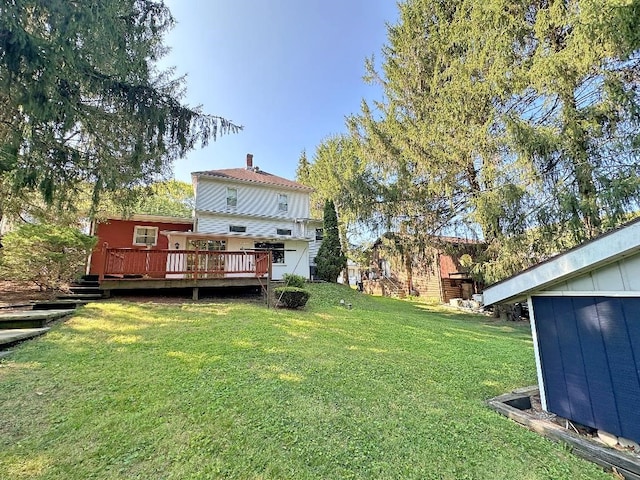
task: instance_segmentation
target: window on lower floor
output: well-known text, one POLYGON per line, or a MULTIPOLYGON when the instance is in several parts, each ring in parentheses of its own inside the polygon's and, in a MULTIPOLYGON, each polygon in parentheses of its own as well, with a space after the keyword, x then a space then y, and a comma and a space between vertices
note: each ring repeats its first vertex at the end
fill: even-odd
POLYGON ((284 264, 285 260, 284 243, 280 243, 258 242, 260 243, 255 243, 254 248, 257 250, 267 250, 272 252, 273 264, 284 264))
POLYGON ((195 250, 195 249, 203 251, 203 250, 210 251, 226 251, 226 240, 212 240, 196 239, 194 240, 190 240, 188 245, 190 250, 195 250))
POLYGON ((133 245, 140 246, 153 246, 157 245, 158 227, 140 226, 134 226, 134 232, 133 245))
POLYGON ((318 240, 322 240, 323 238, 323 229, 321 228, 317 228, 315 231, 315 239, 318 240))

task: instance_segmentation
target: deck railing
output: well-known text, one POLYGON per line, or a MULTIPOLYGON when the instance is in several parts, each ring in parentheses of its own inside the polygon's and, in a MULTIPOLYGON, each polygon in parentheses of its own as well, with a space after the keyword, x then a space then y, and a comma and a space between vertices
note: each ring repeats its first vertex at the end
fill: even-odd
POLYGON ((102 270, 99 274, 100 281, 110 278, 120 278, 169 279, 173 278, 200 279, 239 277, 264 277, 269 271, 270 251, 210 251, 188 250, 162 250, 119 248, 111 248, 105 245, 102 250, 104 262, 102 270))

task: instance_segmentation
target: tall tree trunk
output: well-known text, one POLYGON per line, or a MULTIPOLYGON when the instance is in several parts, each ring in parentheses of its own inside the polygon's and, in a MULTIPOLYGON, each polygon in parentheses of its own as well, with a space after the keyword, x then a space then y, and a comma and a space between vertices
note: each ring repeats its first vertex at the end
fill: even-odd
POLYGON ((566 140, 566 153, 571 164, 575 177, 577 193, 577 201, 578 211, 574 213, 579 217, 574 219, 583 225, 583 235, 587 238, 593 238, 601 232, 601 219, 598 211, 597 200, 597 193, 593 177, 593 166, 590 162, 588 147, 588 134, 580 123, 579 113, 573 93, 575 87, 570 88, 560 94, 563 105, 564 129, 563 133, 566 140))

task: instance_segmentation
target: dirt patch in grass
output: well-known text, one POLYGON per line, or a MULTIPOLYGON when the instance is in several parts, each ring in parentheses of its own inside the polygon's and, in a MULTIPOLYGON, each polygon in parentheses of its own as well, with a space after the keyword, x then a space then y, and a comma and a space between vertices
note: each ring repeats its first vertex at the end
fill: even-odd
POLYGON ((38 300, 51 300, 57 293, 53 291, 42 291, 35 285, 30 283, 7 281, 0 281, 0 307, 5 307, 11 305, 26 303, 38 300))

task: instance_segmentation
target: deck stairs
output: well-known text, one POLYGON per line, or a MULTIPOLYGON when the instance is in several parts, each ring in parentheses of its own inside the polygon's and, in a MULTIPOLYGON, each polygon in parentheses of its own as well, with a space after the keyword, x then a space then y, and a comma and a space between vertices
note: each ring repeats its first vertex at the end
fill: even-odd
POLYGON ((60 301, 89 301, 98 300, 103 298, 103 292, 100 287, 100 284, 96 275, 85 275, 79 280, 72 283, 69 288, 69 293, 57 295, 57 299, 60 301))
POLYGON ((403 285, 397 280, 387 275, 381 277, 379 281, 385 296, 389 296, 399 298, 404 298, 406 295, 403 285))

